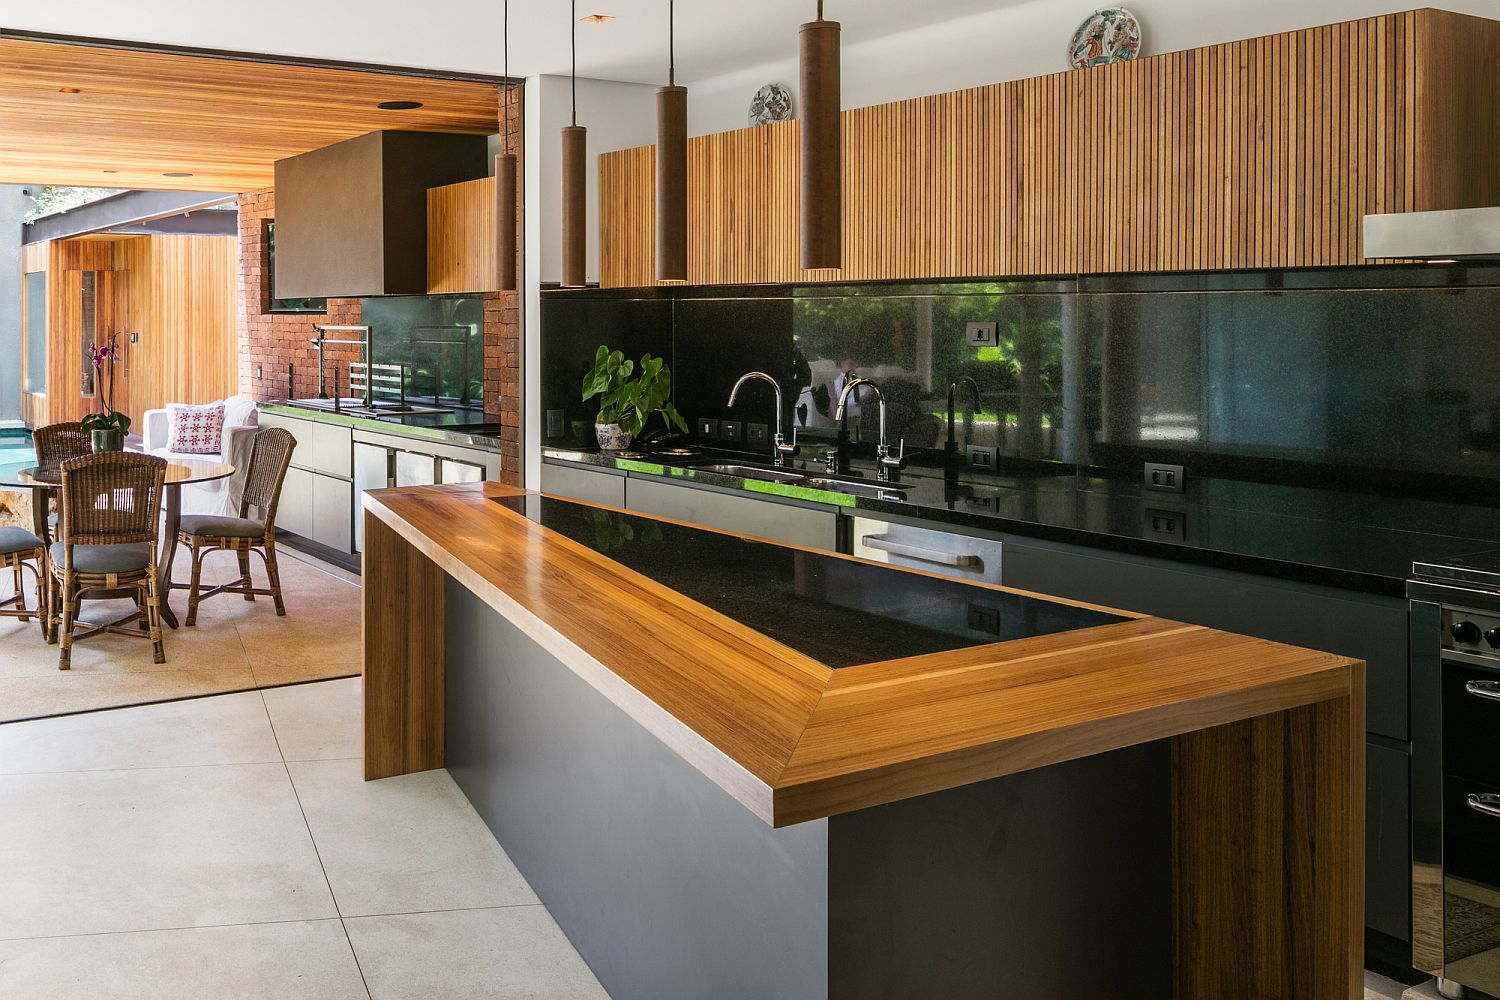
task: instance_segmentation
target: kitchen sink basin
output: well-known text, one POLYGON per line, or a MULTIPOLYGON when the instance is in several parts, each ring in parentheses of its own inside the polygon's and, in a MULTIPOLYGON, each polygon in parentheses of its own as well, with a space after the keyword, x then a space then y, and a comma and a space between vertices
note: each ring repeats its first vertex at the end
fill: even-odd
POLYGON ((881 498, 904 493, 910 487, 897 483, 862 482, 822 477, 811 477, 803 480, 799 485, 814 489, 845 493, 849 495, 874 498, 881 498))
POLYGON ((793 483, 801 484, 806 477, 799 473, 765 467, 736 464, 710 464, 690 466, 693 470, 734 477, 774 482, 793 483))

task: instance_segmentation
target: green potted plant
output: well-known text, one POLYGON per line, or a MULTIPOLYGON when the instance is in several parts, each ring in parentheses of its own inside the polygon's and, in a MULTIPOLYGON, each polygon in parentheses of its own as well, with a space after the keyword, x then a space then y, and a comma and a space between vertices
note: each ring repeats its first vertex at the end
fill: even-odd
POLYGON ((96 373, 95 382, 99 389, 102 410, 85 415, 80 422, 82 428, 90 433, 92 450, 96 452, 123 451, 126 435, 131 425, 130 417, 112 408, 113 368, 118 362, 118 348, 116 339, 112 337, 107 343, 93 345, 89 350, 90 362, 96 373))
POLYGON ((671 388, 670 370, 663 359, 644 354, 638 367, 621 353, 600 345, 596 354, 593 368, 585 375, 582 384, 582 401, 600 397, 600 407, 595 426, 598 443, 604 451, 618 451, 627 448, 633 439, 642 432, 653 415, 659 413, 668 427, 687 432, 686 422, 670 402, 671 388))

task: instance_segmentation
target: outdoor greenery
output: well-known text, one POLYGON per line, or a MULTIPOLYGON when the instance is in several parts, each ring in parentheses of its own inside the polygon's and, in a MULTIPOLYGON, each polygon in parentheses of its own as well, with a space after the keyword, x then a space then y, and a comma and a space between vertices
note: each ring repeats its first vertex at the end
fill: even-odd
POLYGON ((34 207, 23 215, 23 222, 30 223, 47 216, 67 212, 98 200, 120 193, 121 189, 74 187, 48 185, 34 190, 30 196, 34 207))

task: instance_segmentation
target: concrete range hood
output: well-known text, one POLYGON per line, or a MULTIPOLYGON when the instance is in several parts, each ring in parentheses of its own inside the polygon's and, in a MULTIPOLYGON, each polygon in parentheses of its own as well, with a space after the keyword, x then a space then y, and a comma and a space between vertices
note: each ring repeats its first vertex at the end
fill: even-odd
POLYGON ((487 136, 397 131, 378 131, 275 162, 276 226, 276 298, 420 295, 427 293, 427 189, 486 177, 488 170, 487 136))
POLYGON ((1500 207, 1400 213, 1365 216, 1363 224, 1363 256, 1374 259, 1414 259, 1431 261, 1500 260, 1500 207))

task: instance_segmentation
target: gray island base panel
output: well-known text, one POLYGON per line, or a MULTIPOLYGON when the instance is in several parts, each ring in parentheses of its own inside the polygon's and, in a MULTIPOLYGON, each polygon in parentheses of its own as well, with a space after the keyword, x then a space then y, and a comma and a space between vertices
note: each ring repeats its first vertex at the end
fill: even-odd
POLYGON ((1165 742, 1147 744, 784 828, 770 827, 466 588, 446 578, 446 767, 615 1000, 966 1000, 976 998, 1168 997, 1172 994, 1170 760, 1165 742))

